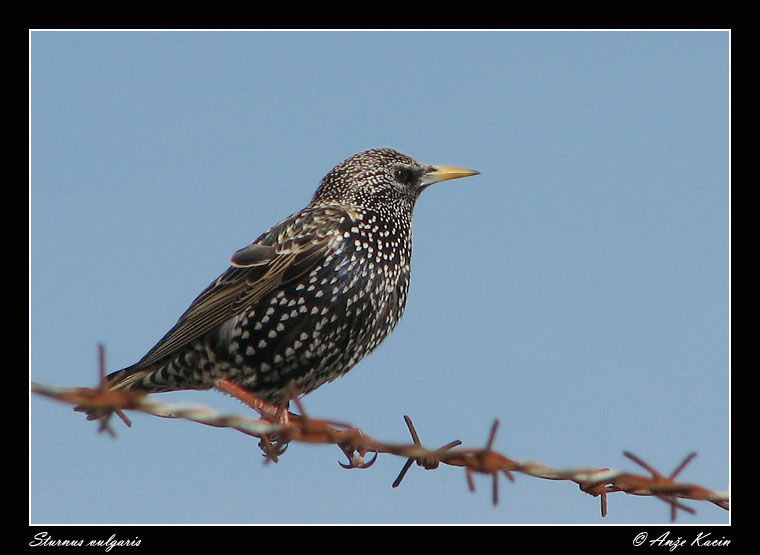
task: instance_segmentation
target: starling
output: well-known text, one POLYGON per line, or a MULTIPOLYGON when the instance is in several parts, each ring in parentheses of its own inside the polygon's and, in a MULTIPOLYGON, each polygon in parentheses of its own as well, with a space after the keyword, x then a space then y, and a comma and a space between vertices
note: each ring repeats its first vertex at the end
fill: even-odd
MULTIPOLYGON (((388 336, 401 318, 406 303, 410 277, 413 208, 420 193, 435 182, 479 174, 470 169, 425 165, 391 148, 377 148, 358 153, 336 166, 322 180, 309 206, 268 229, 252 243, 232 254, 230 267, 197 297, 173 328, 137 363, 107 376, 105 387, 151 393, 190 389, 199 390, 211 389, 220 379, 233 383, 267 404, 280 405, 287 401, 286 390, 292 382, 298 394, 305 394, 349 371, 388 336)), ((103 415, 89 410, 90 419, 103 415)))

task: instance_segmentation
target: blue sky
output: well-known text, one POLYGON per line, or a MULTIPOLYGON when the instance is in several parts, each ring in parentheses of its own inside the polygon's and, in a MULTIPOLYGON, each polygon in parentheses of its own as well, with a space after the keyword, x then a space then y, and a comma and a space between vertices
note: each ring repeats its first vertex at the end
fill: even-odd
MULTIPOLYGON (((607 467, 641 471, 621 454, 629 449, 668 475, 691 450, 700 453, 679 477, 714 490, 729 489, 729 36, 727 32, 32 32, 31 39, 30 379, 68 387, 96 384, 96 343, 105 342, 110 371, 133 363, 155 344, 201 290, 225 268, 230 256, 275 222, 307 205, 320 179, 334 164, 368 147, 391 146, 427 163, 464 166, 481 171, 478 177, 441 183, 425 191, 416 207, 412 285, 406 314, 391 338, 347 375, 304 398, 310 415, 353 423, 381 441, 408 441, 402 415, 412 416, 423 443, 433 448, 459 438, 468 448, 484 446, 493 418, 502 422, 493 448, 516 460, 532 460, 556 467, 607 467)), ((668 523, 669 506, 653 498, 610 495, 608 518, 600 519, 598 501, 572 485, 517 475, 515 484, 502 479, 499 506, 491 505, 490 478, 476 475, 476 493, 469 493, 463 470, 445 466, 429 473, 413 466, 400 488, 390 488, 404 461, 385 455, 366 471, 340 469, 337 447, 292 445, 278 464, 264 465, 255 440, 232 431, 135 414, 131 430, 118 424, 114 441, 65 405, 34 397, 30 401, 30 523, 668 523)), ((166 401, 188 400, 248 415, 243 406, 222 394, 186 392, 156 397, 166 401)), ((679 523, 728 523, 728 513, 707 503, 687 502, 698 514, 680 514, 679 523)))

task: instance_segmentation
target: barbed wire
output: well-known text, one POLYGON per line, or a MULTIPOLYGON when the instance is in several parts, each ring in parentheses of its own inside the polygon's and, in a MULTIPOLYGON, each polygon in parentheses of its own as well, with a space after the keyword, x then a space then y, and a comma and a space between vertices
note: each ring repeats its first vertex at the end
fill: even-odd
MULTIPOLYGON (((127 392, 104 392, 98 389, 55 387, 32 382, 32 392, 76 406, 111 411, 134 410, 160 417, 182 419, 210 426, 233 429, 260 439, 259 445, 268 461, 276 462, 290 442, 336 444, 348 458, 348 464, 339 463, 345 468, 367 468, 373 464, 380 452, 408 459, 392 486, 397 488, 413 463, 430 471, 443 464, 465 468, 468 487, 474 492, 473 473, 492 475, 492 499, 495 506, 498 502, 498 478, 501 473, 514 482, 513 472, 544 479, 576 482, 583 492, 601 498, 601 515, 607 515, 606 495, 615 492, 655 497, 671 505, 671 520, 675 522, 678 509, 695 514, 694 509, 683 504, 678 499, 708 501, 724 509, 729 510, 729 492, 712 491, 696 484, 676 482, 675 478, 697 454, 692 453, 667 477, 630 452, 623 454, 648 471, 650 476, 636 474, 607 468, 597 469, 582 468, 556 469, 540 463, 515 461, 491 449, 498 427, 498 420, 494 421, 487 445, 483 448, 454 449, 462 443, 458 439, 436 450, 422 447, 410 417, 403 416, 413 438, 413 444, 397 444, 378 441, 357 428, 348 425, 308 417, 299 401, 300 416, 291 413, 287 423, 278 423, 263 419, 252 419, 219 411, 203 405, 183 403, 161 403, 127 392), (364 461, 367 453, 374 453, 372 460, 364 461)), ((115 434, 104 419, 100 430, 115 434)))
POLYGON ((333 444, 340 448, 349 461, 339 465, 348 469, 371 467, 380 452, 408 459, 391 487, 398 487, 413 464, 428 470, 436 469, 442 464, 464 468, 469 490, 475 491, 473 474, 484 474, 492 476, 492 503, 498 504, 499 478, 502 474, 512 482, 516 473, 549 480, 575 482, 584 493, 601 498, 601 516, 607 516, 607 494, 619 492, 640 496, 652 496, 670 505, 671 521, 675 521, 679 510, 694 514, 694 509, 682 503, 682 499, 709 502, 729 511, 729 492, 713 491, 699 485, 675 481, 677 477, 698 454, 692 452, 668 475, 664 475, 633 453, 626 451, 624 455, 650 474, 644 475, 607 468, 576 468, 560 469, 530 461, 516 461, 492 449, 500 421, 493 421, 485 448, 460 448, 462 441, 454 440, 437 449, 424 448, 410 417, 403 416, 412 438, 412 444, 382 442, 347 424, 309 417, 295 391, 289 395, 301 414, 296 414, 280 409, 271 411, 240 387, 225 381, 216 384, 224 391, 238 398, 262 414, 263 418, 251 419, 198 404, 157 402, 145 395, 125 390, 111 390, 106 386, 104 349, 99 349, 100 384, 97 388, 52 386, 31 382, 31 392, 72 405, 78 410, 95 414, 100 423, 100 431, 116 436, 110 425, 110 415, 117 414, 128 427, 131 423, 123 411, 131 410, 165 418, 178 418, 214 427, 229 428, 257 438, 267 462, 277 462, 290 443, 333 444), (370 452, 373 458, 365 460, 370 452))

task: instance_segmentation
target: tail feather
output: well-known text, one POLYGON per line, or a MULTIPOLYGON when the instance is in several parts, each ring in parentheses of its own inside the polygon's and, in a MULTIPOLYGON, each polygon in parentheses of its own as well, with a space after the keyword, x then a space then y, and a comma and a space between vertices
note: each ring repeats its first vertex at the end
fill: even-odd
POLYGON ((159 387, 153 387, 146 385, 144 379, 155 372, 155 368, 151 367, 145 368, 140 368, 136 366, 131 366, 109 374, 105 378, 109 389, 132 389, 147 392, 159 391, 159 387))

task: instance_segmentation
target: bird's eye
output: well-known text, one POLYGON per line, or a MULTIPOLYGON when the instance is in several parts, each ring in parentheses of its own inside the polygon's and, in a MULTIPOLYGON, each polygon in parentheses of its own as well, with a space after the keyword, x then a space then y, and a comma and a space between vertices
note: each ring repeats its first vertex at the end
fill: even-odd
POLYGON ((400 166, 394 169, 394 177, 398 182, 406 184, 411 184, 414 180, 416 176, 414 174, 410 169, 402 166, 400 166))

